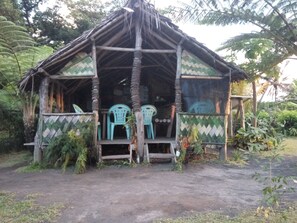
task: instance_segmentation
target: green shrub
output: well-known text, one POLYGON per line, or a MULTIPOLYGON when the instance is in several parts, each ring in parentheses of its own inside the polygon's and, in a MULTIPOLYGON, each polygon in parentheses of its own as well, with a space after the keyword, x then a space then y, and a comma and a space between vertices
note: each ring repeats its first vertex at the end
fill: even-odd
POLYGON ((283 124, 283 126, 281 130, 283 134, 290 136, 296 136, 297 134, 297 111, 291 111, 286 110, 282 111, 277 114, 277 118, 278 122, 283 124))
POLYGON ((277 147, 281 143, 282 139, 282 134, 278 133, 277 129, 281 128, 279 124, 274 117, 270 117, 267 119, 258 119, 258 127, 254 127, 248 122, 245 129, 239 129, 233 140, 234 147, 240 149, 252 151, 265 151, 273 149, 277 147))
POLYGON ((8 110, 2 109, 0 112, 0 153, 4 153, 14 151, 18 151, 22 149, 23 148, 24 138, 24 128, 21 111, 13 110, 8 110))
POLYGON ((48 146, 45 151, 45 162, 56 167, 62 167, 63 171, 65 171, 67 166, 72 163, 75 163, 75 173, 81 173, 85 172, 86 168, 87 156, 87 147, 85 141, 82 136, 78 135, 72 130, 67 133, 65 133, 53 139, 48 146))

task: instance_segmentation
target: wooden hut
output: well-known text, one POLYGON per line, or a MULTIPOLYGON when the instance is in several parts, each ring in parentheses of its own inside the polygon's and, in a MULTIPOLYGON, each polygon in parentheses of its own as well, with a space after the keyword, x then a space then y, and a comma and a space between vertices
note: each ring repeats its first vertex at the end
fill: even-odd
POLYGON ((38 128, 34 144, 34 161, 40 161, 42 148, 56 136, 71 128, 79 128, 79 123, 93 123, 96 127, 100 122, 102 133, 101 137, 97 137, 97 128, 94 128, 94 145, 98 150, 99 160, 118 157, 114 156, 103 156, 102 151, 106 145, 126 145, 132 147, 131 140, 118 139, 106 140, 106 113, 113 104, 125 104, 132 108, 136 117, 137 129, 137 152, 141 159, 172 157, 181 137, 186 136, 191 128, 196 127, 199 131, 199 136, 205 144, 212 144, 219 145, 221 158, 226 158, 227 118, 230 108, 230 82, 246 79, 245 73, 237 67, 225 61, 215 53, 194 39, 183 32, 167 18, 159 14, 152 5, 144 0, 129 0, 124 7, 113 13, 92 29, 85 32, 78 37, 30 70, 20 84, 22 89, 29 90, 34 86, 35 91, 39 91, 40 99, 40 108, 38 128), (143 117, 141 110, 142 104, 150 104, 155 106, 158 112, 155 118, 156 139, 146 139, 144 134, 143 117), (169 155, 149 152, 150 146, 155 144, 169 144, 171 149, 169 155), (78 104, 84 112, 80 114, 74 112, 72 104, 78 104), (209 108, 203 110, 198 107, 205 106, 209 108))

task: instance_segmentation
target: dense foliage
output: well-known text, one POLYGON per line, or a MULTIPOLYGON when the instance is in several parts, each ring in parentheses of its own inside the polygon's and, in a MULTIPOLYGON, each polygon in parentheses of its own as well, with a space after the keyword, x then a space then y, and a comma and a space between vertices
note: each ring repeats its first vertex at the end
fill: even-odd
POLYGON ((283 124, 283 126, 281 129, 283 133, 284 134, 290 136, 297 136, 297 110, 291 111, 286 110, 278 112, 277 117, 278 122, 283 124))
MULTIPOLYGON (((23 124, 20 125, 18 129, 23 129, 24 126, 25 134, 25 142, 32 142, 34 137, 35 118, 35 111, 38 99, 34 92, 28 93, 23 92, 18 88, 18 84, 26 71, 40 60, 49 55, 52 51, 52 49, 48 47, 34 47, 35 43, 27 32, 25 28, 7 20, 5 17, 0 16, 0 99, 1 105, 0 110, 3 114, 12 113, 23 113, 23 124)), ((8 130, 10 125, 16 124, 16 122, 7 123, 1 128, 4 132, 8 130)), ((19 139, 22 141, 23 138, 19 139)))
POLYGON ((67 43, 80 35, 85 31, 93 27, 100 22, 109 12, 119 8, 125 4, 126 0, 116 0, 105 2, 107 1, 95 0, 91 1, 83 0, 71 0, 51 1, 50 4, 45 0, 22 0, 18 1, 14 0, 2 0, 1 2, 0 9, 1 15, 6 17, 11 21, 19 25, 26 27, 31 36, 41 45, 46 45, 57 48, 67 43))
POLYGON ((262 151, 266 151, 274 149, 279 146, 282 140, 283 136, 279 132, 280 126, 281 126, 279 122, 277 122, 276 118, 270 116, 267 118, 259 119, 258 127, 255 127, 250 124, 251 122, 249 119, 244 130, 244 128, 239 129, 233 140, 234 146, 236 148, 251 151, 255 151, 259 152, 262 151))
POLYGON ((62 167, 63 171, 65 171, 68 165, 75 163, 75 173, 81 173, 85 172, 86 168, 87 156, 87 148, 86 143, 82 136, 78 135, 72 130, 67 133, 65 133, 53 139, 46 149, 45 152, 45 162, 56 167, 62 167))
POLYGON ((5 108, 1 107, 1 104, 0 107, 0 153, 4 153, 12 151, 12 150, 16 151, 21 150, 24 142, 24 129, 23 124, 22 115, 21 111, 15 110, 9 110, 5 108))
POLYGON ((242 1, 234 0, 230 1, 216 0, 194 0, 189 4, 185 4, 181 11, 182 19, 188 19, 199 24, 212 25, 218 25, 223 26, 235 24, 251 24, 257 27, 253 32, 241 34, 227 41, 223 47, 236 52, 240 51, 245 53, 245 57, 252 60, 254 73, 262 74, 276 65, 293 55, 297 55, 297 47, 296 42, 297 38, 296 27, 297 25, 296 0, 260 0, 242 1))

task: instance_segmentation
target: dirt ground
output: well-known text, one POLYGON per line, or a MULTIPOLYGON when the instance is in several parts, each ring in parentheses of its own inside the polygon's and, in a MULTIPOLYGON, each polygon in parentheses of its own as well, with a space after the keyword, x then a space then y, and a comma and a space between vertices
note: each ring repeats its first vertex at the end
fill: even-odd
MULTIPOLYGON (((219 211, 231 215, 239 212, 257 207, 261 198, 261 184, 252 179, 252 175, 257 171, 261 171, 262 162, 253 162, 243 167, 233 166, 218 162, 189 164, 183 173, 172 171, 172 164, 163 164, 141 165, 134 167, 121 167, 111 166, 101 169, 91 168, 84 174, 79 175, 73 174, 70 170, 63 174, 60 170, 46 170, 36 173, 18 173, 14 170, 18 167, 0 169, 0 191, 15 192, 19 194, 42 194, 38 201, 44 204, 51 204, 55 202, 63 203, 66 207, 56 222, 74 222, 129 223, 134 222, 138 223, 149 222, 162 218, 174 218, 200 212, 219 211)), ((287 157, 282 163, 274 166, 274 170, 286 175, 297 176, 297 157, 287 157)), ((297 200, 296 192, 285 197, 285 199, 297 200)), ((296 184, 292 183, 297 190, 296 184)))

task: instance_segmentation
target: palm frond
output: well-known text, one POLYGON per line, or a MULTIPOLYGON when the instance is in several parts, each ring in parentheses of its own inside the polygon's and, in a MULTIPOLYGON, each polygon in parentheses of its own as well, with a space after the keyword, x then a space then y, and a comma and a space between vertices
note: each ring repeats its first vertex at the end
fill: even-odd
POLYGON ((270 47, 272 46, 271 41, 269 41, 266 39, 270 36, 265 33, 261 32, 255 32, 253 33, 244 33, 231 38, 222 44, 222 47, 218 48, 219 52, 221 50, 230 49, 234 51, 240 51, 245 50, 251 46, 253 46, 255 45, 255 41, 258 41, 258 45, 262 45, 260 46, 263 47, 263 45, 269 45, 270 47))
POLYGON ((5 55, 7 55, 11 54, 11 56, 16 53, 23 50, 31 47, 34 46, 34 42, 27 32, 26 29, 13 23, 9 21, 4 17, 0 15, 0 54, 2 55, 3 51, 5 55))

